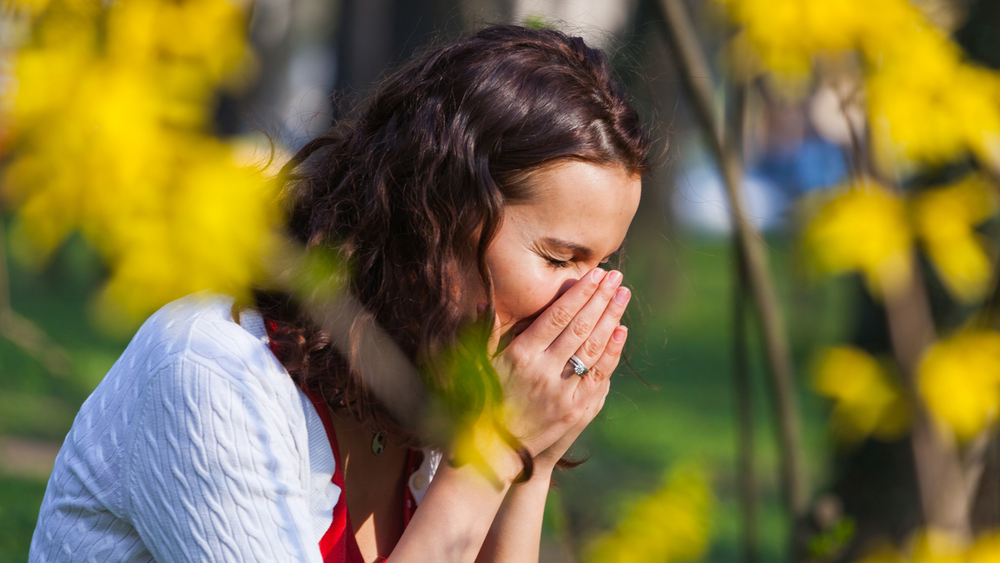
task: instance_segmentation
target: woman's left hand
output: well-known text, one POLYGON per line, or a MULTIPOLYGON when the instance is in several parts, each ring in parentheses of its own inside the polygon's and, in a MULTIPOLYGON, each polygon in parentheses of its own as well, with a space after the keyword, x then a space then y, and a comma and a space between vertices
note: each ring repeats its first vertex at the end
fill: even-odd
POLYGON ((627 288, 619 287, 594 331, 576 354, 584 364, 592 366, 587 374, 579 377, 593 377, 602 383, 601 391, 595 394, 581 419, 551 446, 534 456, 535 467, 539 474, 549 473, 564 455, 582 432, 602 409, 610 388, 610 378, 618 365, 627 336, 627 327, 618 324, 631 295, 627 288))
MULTIPOLYGON (((576 425, 571 428, 556 442, 534 457, 536 471, 540 474, 549 473, 566 453, 583 431, 604 407, 604 403, 611 388, 611 375, 618 366, 628 333, 628 329, 623 325, 615 328, 599 361, 591 368, 589 373, 580 377, 592 377, 603 381, 603 389, 601 393, 597 394, 587 407, 587 411, 576 425)), ((577 354, 586 365, 587 360, 577 354)))

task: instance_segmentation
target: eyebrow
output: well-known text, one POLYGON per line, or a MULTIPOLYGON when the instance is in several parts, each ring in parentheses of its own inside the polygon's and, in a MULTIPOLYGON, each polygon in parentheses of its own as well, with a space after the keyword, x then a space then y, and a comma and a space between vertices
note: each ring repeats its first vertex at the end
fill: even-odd
MULTIPOLYGON (((549 245, 563 247, 580 253, 587 258, 594 256, 594 251, 588 247, 569 241, 551 237, 547 237, 543 240, 549 245)), ((604 258, 605 260, 618 253, 623 249, 624 242, 616 250, 604 258)))

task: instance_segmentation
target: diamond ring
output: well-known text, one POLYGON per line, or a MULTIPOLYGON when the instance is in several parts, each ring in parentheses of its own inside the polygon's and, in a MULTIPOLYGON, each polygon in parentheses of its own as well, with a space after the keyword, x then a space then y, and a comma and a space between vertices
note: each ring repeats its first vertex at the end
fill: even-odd
POLYGON ((586 375, 590 371, 576 355, 572 355, 569 361, 572 363, 574 369, 574 373, 578 375, 586 375))

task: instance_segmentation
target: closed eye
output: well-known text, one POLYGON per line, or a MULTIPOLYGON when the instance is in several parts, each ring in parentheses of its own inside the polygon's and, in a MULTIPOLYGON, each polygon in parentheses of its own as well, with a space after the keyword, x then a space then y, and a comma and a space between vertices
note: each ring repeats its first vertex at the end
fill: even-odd
POLYGON ((550 257, 546 257, 546 261, 552 266, 558 268, 565 268, 569 266, 569 261, 565 260, 560 260, 550 257))

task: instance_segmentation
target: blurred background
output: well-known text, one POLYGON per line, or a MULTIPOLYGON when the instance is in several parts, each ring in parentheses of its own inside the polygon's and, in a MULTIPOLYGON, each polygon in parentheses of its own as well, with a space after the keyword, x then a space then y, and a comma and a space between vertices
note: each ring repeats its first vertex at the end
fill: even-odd
POLYGON ((114 363, 145 316, 173 298, 208 287, 239 292, 257 275, 251 263, 266 245, 268 193, 240 171, 249 164, 279 163, 346 113, 387 71, 421 47, 497 22, 556 27, 608 51, 662 151, 658 167, 643 183, 643 202, 628 237, 622 269, 633 290, 628 359, 600 418, 586 431, 574 453, 590 460, 558 476, 546 509, 542 561, 926 561, 1000 558, 994 527, 1000 526, 1000 343, 996 265, 1000 115, 1000 6, 995 0, 262 0, 3 0, 0 21, 0 235, 0 561, 24 561, 52 462, 82 402, 114 363))

